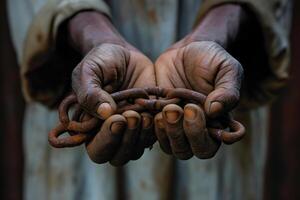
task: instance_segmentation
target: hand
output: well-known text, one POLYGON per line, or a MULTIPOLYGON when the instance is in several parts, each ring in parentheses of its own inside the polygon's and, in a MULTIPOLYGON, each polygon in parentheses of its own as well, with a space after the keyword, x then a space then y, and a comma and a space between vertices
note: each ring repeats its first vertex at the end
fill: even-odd
POLYGON ((114 165, 120 165, 124 164, 130 160, 138 159, 143 154, 144 149, 152 145, 155 141, 155 137, 152 132, 153 128, 153 120, 151 115, 147 113, 138 113, 134 111, 127 111, 120 115, 113 115, 117 108, 116 104, 109 93, 136 87, 150 87, 155 86, 155 76, 153 63, 145 56, 120 37, 105 16, 94 12, 84 12, 76 16, 71 22, 70 29, 73 46, 77 47, 82 52, 87 54, 74 70, 72 74, 72 87, 77 97, 79 104, 90 114, 101 119, 107 119, 103 124, 101 129, 92 141, 93 145, 87 145, 87 151, 91 159, 97 163, 103 163, 109 161, 114 165), (86 22, 95 24, 87 27, 87 31, 78 25, 86 22), (96 29, 90 30, 91 26, 96 29), (103 43, 103 38, 106 38, 103 43))
MULTIPOLYGON (((187 104, 183 109, 176 105, 169 105, 164 108, 162 112, 156 115, 155 120, 155 127, 157 138, 163 151, 169 154, 173 154, 180 159, 189 159, 194 155, 200 158, 209 158, 215 155, 220 145, 220 143, 211 138, 206 127, 207 118, 214 118, 230 111, 237 105, 240 95, 241 80, 243 73, 243 69, 239 62, 230 55, 222 46, 228 44, 228 40, 225 32, 220 31, 223 35, 217 35, 214 30, 210 35, 216 34, 214 41, 220 41, 219 38, 225 38, 224 45, 221 46, 213 41, 198 40, 199 35, 203 35, 203 28, 199 27, 194 32, 173 46, 159 57, 155 64, 156 75, 158 86, 168 88, 188 88, 207 95, 204 107, 193 104, 187 104)), ((218 17, 219 22, 220 11, 217 16, 213 14, 214 17, 218 17)), ((212 17, 208 15, 208 18, 212 21, 212 17)), ((230 11, 225 9, 226 13, 230 11)), ((205 31, 209 30, 208 26, 205 31)), ((212 23, 214 27, 217 25, 212 23)))

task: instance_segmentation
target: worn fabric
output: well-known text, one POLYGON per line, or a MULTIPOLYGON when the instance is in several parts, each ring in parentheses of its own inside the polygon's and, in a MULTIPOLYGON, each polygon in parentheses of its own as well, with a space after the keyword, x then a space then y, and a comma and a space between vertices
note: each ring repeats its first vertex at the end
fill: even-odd
MULTIPOLYGON (((55 110, 51 110, 33 101, 40 101, 46 98, 52 99, 59 92, 59 88, 44 90, 38 90, 32 87, 28 78, 36 69, 30 65, 34 57, 52 54, 55 49, 55 38, 59 25, 65 20, 74 14, 82 10, 97 10, 111 16, 112 21, 123 36, 130 42, 153 60, 168 47, 177 40, 185 36, 192 28, 198 14, 198 21, 213 7, 222 3, 234 2, 246 4, 257 16, 263 26, 270 63, 271 72, 262 85, 263 91, 274 95, 287 77, 288 49, 287 32, 282 32, 287 0, 277 1, 245 0, 241 1, 213 0, 202 1, 196 0, 123 0, 122 4, 117 0, 110 0, 108 5, 99 0, 28 0, 24 1, 10 0, 8 4, 10 23, 14 44, 16 48, 20 65, 24 93, 28 101, 24 125, 25 166, 24 191, 24 199, 114 199, 118 196, 117 185, 118 180, 116 169, 108 164, 96 165, 88 159, 83 147, 67 149, 55 149, 50 147, 47 142, 47 133, 56 123, 58 119, 55 110)), ((142 158, 137 161, 131 162, 124 167, 125 174, 124 179, 125 194, 128 199, 165 199, 172 196, 177 199, 261 199, 263 188, 263 172, 264 168, 268 118, 268 109, 264 107, 259 107, 254 109, 236 113, 237 118, 245 124, 247 129, 247 136, 241 141, 231 146, 223 145, 215 157, 209 160, 201 160, 194 158, 187 161, 178 161, 173 158, 162 153, 156 143, 152 150, 145 153, 142 158)))
MULTIPOLYGON (((31 101, 33 100, 43 102, 50 104, 54 102, 53 98, 57 98, 58 94, 56 93, 61 93, 64 87, 63 84, 63 80, 59 86, 54 82, 51 83, 50 80, 45 79, 45 70, 41 69, 39 65, 41 62, 46 63, 48 59, 53 59, 56 46, 56 37, 59 25, 68 18, 80 11, 85 10, 95 10, 109 15, 109 9, 103 1, 97 0, 28 0, 24 1, 12 0, 8 2, 10 25, 14 43, 16 50, 18 59, 21 66, 20 72, 21 74, 22 87, 24 96, 27 101, 31 101), (41 80, 37 83, 44 85, 47 87, 36 87, 36 78, 40 76, 49 82, 41 80), (37 62, 37 66, 33 64, 37 62), (35 77, 31 77, 33 73, 35 77)), ((63 66, 62 68, 57 70, 59 74, 64 72, 63 66)), ((45 66, 49 68, 54 68, 53 63, 45 66)))
MULTIPOLYGON (((216 6, 226 3, 236 3, 244 6, 255 14, 259 21, 263 31, 265 44, 264 44, 268 54, 268 66, 264 66, 268 68, 269 72, 260 82, 255 90, 250 92, 246 91, 245 98, 243 97, 242 104, 247 104, 244 106, 256 106, 270 101, 274 99, 285 85, 288 78, 289 77, 288 70, 290 59, 289 34, 290 30, 291 6, 291 1, 287 0, 266 0, 262 1, 258 0, 209 0, 204 3, 197 17, 197 22, 201 20, 209 10, 216 6)), ((258 77, 250 77, 255 80, 258 77)))

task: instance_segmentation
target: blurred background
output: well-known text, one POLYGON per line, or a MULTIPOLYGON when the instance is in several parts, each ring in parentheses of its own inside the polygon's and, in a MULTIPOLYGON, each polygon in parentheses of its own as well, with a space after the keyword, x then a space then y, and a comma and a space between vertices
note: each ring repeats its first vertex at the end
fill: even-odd
MULTIPOLYGON (((264 195, 265 199, 285 199, 289 200, 294 199, 300 199, 300 101, 300 57, 300 1, 294 1, 294 7, 291 36, 292 55, 291 70, 291 78, 287 87, 280 97, 272 104, 271 108, 269 125, 270 127, 267 163, 265 170, 265 188, 264 195)), ((7 22, 6 7, 6 2, 3 0, 0 3, 0 97, 0 176, 0 199, 22 199, 22 181, 23 163, 22 140, 22 122, 25 105, 20 89, 20 84, 18 67, 16 61, 16 56, 12 46, 10 35, 7 22)))

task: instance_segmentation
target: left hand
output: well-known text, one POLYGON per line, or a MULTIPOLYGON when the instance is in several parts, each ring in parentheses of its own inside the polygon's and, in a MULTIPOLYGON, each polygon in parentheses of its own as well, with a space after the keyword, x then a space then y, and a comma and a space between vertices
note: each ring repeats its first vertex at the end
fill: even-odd
POLYGON ((155 116, 155 131, 162 150, 169 154, 173 154, 180 159, 190 159, 193 155, 203 159, 213 157, 221 144, 211 137, 207 128, 207 119, 217 117, 226 114, 236 107, 240 97, 240 90, 243 73, 243 69, 240 63, 225 50, 235 43, 244 30, 242 24, 245 24, 248 15, 240 5, 232 4, 225 4, 216 7, 208 12, 198 26, 188 35, 180 41, 175 44, 160 56, 155 63, 155 69, 157 82, 158 86, 166 88, 187 88, 201 93, 207 96, 204 105, 188 104, 182 108, 174 104, 166 106, 163 111, 155 116))
POLYGON ((219 143, 212 139, 209 134, 206 125, 206 116, 213 118, 230 111, 236 106, 239 99, 240 89, 243 70, 239 62, 235 59, 224 49, 215 42, 207 41, 201 41, 199 42, 191 42, 185 45, 177 45, 164 53, 156 60, 155 67, 158 86, 166 88, 187 88, 207 95, 205 103, 202 107, 195 104, 187 104, 183 109, 176 105, 172 104, 165 107, 161 113, 157 114, 155 118, 156 134, 161 147, 167 154, 173 154, 180 159, 189 159, 194 155, 200 158, 209 158, 214 156, 219 147, 219 143))

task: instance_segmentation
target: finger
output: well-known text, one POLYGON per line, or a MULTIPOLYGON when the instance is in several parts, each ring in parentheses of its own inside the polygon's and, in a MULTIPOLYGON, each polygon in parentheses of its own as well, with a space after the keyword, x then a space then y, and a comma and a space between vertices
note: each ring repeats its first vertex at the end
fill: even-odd
POLYGON ((122 115, 126 118, 127 122, 127 128, 125 132, 122 140, 120 148, 118 150, 111 160, 110 163, 115 166, 118 166, 126 164, 131 158, 132 153, 136 147, 135 143, 136 144, 138 140, 139 136, 140 129, 141 119, 140 115, 137 112, 129 110, 129 111, 124 112, 122 115))
POLYGON ((121 142, 123 134, 126 128, 126 119, 121 115, 114 115, 110 117, 103 123, 103 124, 100 131, 99 131, 91 141, 91 142, 86 145, 87 152, 91 160, 98 164, 104 163, 110 160, 113 156, 117 150, 119 145, 121 142))
POLYGON ((187 104, 184 108, 184 120, 183 125, 185 133, 191 146, 192 151, 194 155, 198 157, 198 158, 205 159, 213 157, 217 151, 220 145, 220 143, 209 136, 206 126, 206 121, 204 111, 198 106, 194 104, 187 104))
POLYGON ((184 133, 183 126, 183 112, 182 108, 177 105, 173 104, 169 104, 162 110, 164 120, 165 128, 167 135, 169 139, 172 151, 175 156, 180 159, 185 160, 191 158, 193 155, 190 146, 186 137, 184 133))
POLYGON ((167 135, 165 131, 165 127, 162 114, 161 112, 157 114, 154 119, 155 129, 155 133, 161 149, 166 153, 168 154, 172 154, 172 152, 169 140, 167 135))
POLYGON ((124 80, 126 72, 127 60, 129 56, 127 52, 121 47, 114 45, 108 45, 105 44, 93 49, 73 71, 72 74, 72 87, 76 94, 79 102, 84 109, 94 116, 98 117, 102 119, 106 119, 114 113, 116 109, 116 104, 108 92, 112 92, 119 87, 124 80))
POLYGON ((242 67, 239 62, 232 57, 227 53, 227 57, 223 59, 225 60, 220 65, 217 73, 215 79, 215 86, 213 92, 209 93, 206 99, 204 107, 207 115, 211 117, 215 117, 227 112, 231 111, 237 104, 239 100, 240 95, 241 79, 242 81, 243 71, 242 67))
POLYGON ((143 154, 144 153, 144 149, 149 147, 153 145, 156 139, 154 132, 153 119, 152 115, 151 115, 148 113, 141 113, 142 119, 142 126, 139 138, 137 142, 136 147, 131 158, 132 160, 136 160, 140 158, 143 154))
POLYGON ((74 69, 72 76, 72 85, 73 89, 76 94, 78 101, 83 108, 91 114, 102 119, 105 119, 112 115, 116 108, 116 104, 109 94, 105 91, 101 89, 101 82, 95 71, 93 67, 87 66, 80 66, 81 64, 74 69))

